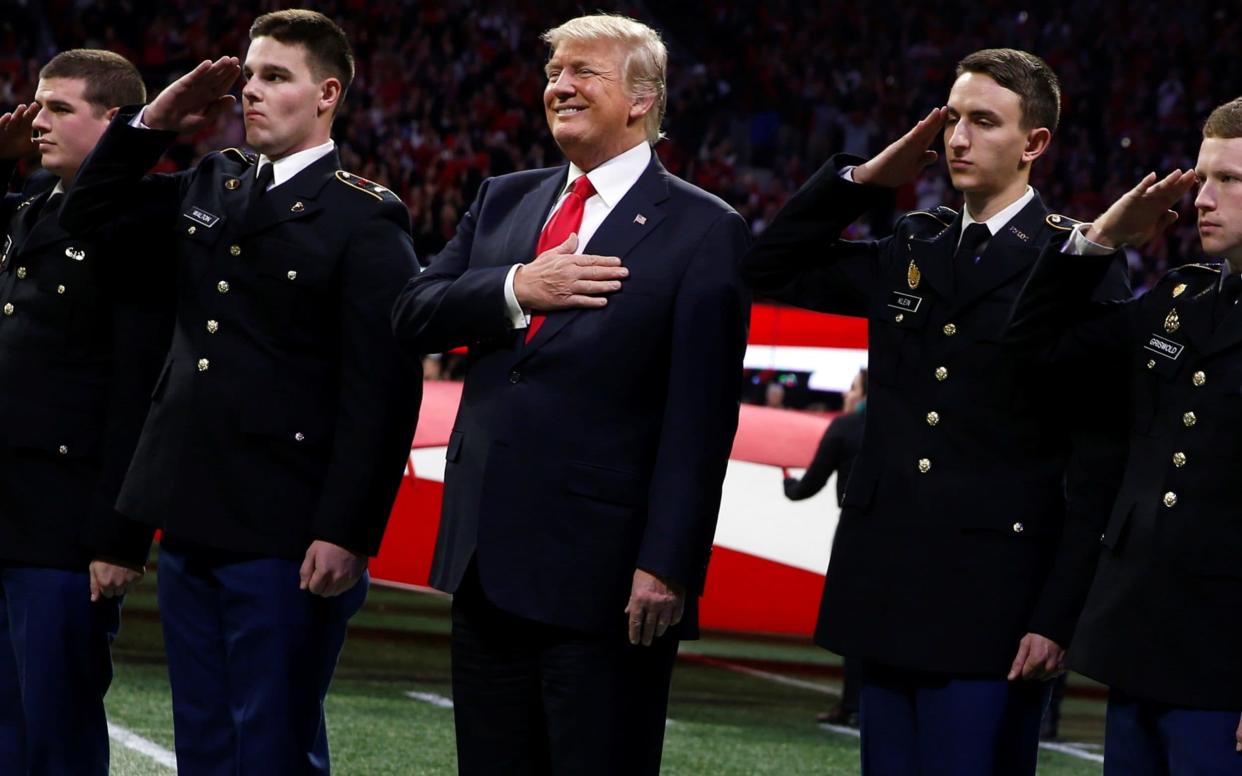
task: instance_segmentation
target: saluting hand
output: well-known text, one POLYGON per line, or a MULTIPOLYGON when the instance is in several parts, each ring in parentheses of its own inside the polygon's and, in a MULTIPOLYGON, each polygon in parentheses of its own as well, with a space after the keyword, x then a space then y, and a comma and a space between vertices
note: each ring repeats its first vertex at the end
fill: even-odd
POLYGON ((116 564, 101 560, 94 560, 89 565, 90 601, 95 602, 103 598, 121 597, 127 593, 130 587, 144 575, 144 570, 116 564))
POLYGON ((1028 633, 1023 637, 1007 678, 1011 681, 1021 679, 1040 681, 1054 678, 1065 671, 1065 650, 1054 641, 1038 634, 1028 633))
POLYGON ((147 126, 153 129, 181 132, 193 132, 208 124, 236 101, 228 92, 241 72, 238 57, 222 57, 215 61, 205 60, 193 70, 176 80, 147 105, 142 121, 147 126))
POLYGON ((937 152, 929 149, 944 126, 948 116, 948 108, 941 107, 934 109, 908 132, 871 159, 853 170, 853 179, 855 183, 895 188, 915 180, 924 168, 934 163, 938 158, 937 152))
POLYGON ((514 278, 514 292, 520 306, 526 310, 542 312, 571 308, 599 308, 607 305, 607 299, 599 295, 620 290, 622 280, 628 276, 628 269, 621 265, 621 258, 576 254, 578 236, 572 233, 562 244, 546 251, 530 263, 519 266, 514 278))
POLYGON ((685 592, 677 586, 666 582, 655 575, 637 568, 633 576, 631 595, 625 611, 628 616, 628 632, 630 644, 650 646, 654 638, 663 636, 668 628, 681 622, 684 611, 685 592))
POLYGON ((1149 173, 1139 184, 1116 201, 1089 228, 1085 237, 1110 249, 1125 244, 1135 246, 1141 245, 1169 227, 1177 220, 1177 213, 1170 209, 1195 186, 1196 176, 1193 170, 1175 170, 1158 181, 1155 173, 1149 173))
POLYGON ((20 159, 36 149, 32 139, 32 122, 41 110, 41 105, 33 102, 29 104, 19 104, 13 111, 0 115, 0 159, 20 159))
POLYGON ((333 597, 348 591, 359 581, 367 566, 367 557, 353 552, 343 547, 323 540, 314 540, 309 547, 299 573, 301 589, 323 597, 333 597))

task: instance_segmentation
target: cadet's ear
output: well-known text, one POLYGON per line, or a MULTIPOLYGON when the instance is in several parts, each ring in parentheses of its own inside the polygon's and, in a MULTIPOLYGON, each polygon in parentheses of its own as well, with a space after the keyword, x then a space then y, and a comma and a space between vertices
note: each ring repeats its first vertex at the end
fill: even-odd
POLYGON ((340 101, 343 91, 341 83, 336 77, 328 77, 321 85, 321 93, 317 108, 317 114, 330 113, 334 112, 340 101))
POLYGON ((1051 140, 1052 134, 1051 130, 1043 127, 1028 130, 1025 146, 1022 157, 1023 163, 1029 164, 1042 155, 1048 148, 1051 140))
POLYGON ((119 111, 119 106, 107 109, 104 114, 106 119, 110 122, 116 115, 119 111))

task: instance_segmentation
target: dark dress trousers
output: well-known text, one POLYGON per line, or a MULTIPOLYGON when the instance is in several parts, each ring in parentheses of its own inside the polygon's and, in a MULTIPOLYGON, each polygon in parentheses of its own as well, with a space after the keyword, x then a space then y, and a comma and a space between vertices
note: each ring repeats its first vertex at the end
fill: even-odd
MULTIPOLYGON (((422 354, 469 346, 469 371, 447 453, 444 503, 431 580, 441 590, 458 593, 454 639, 470 643, 455 652, 455 693, 482 676, 464 665, 495 665, 484 650, 488 633, 520 643, 509 662, 534 667, 527 703, 544 710, 544 723, 504 744, 486 744, 484 714, 502 700, 456 698, 462 773, 525 772, 504 758, 535 736, 552 742, 551 760, 568 773, 589 763, 627 773, 649 773, 658 768, 668 676, 678 639, 697 636, 696 601, 703 587, 732 438, 736 429, 749 301, 738 275, 749 233, 743 220, 720 200, 668 174, 655 157, 580 252, 621 258, 631 275, 603 309, 552 311, 529 344, 507 319, 503 286, 511 264, 533 260, 540 230, 567 181, 567 167, 515 173, 485 181, 446 249, 403 292, 393 312, 394 329, 408 349, 422 354), (632 647, 625 641, 626 607, 636 567, 686 588, 686 617, 653 647, 632 647), (574 688, 568 698, 541 697, 540 676, 554 686, 553 673, 574 688)), ((514 716, 502 713, 492 727, 513 729, 514 716)), ((537 753, 522 761, 535 773, 543 767, 537 753)))
MULTIPOLYGON (((108 743, 103 697, 111 680, 110 644, 118 628, 119 599, 89 600, 88 565, 94 558, 138 568, 145 564, 152 530, 120 515, 113 506, 137 440, 172 331, 172 272, 164 253, 170 240, 158 228, 148 231, 143 240, 83 239, 69 235, 56 221, 62 194, 52 197, 57 178, 36 172, 22 192, 6 195, 0 207, 3 246, 0 250, 0 708, 0 761, 23 772, 107 773, 108 743)), ((7 181, 13 165, 3 164, 0 175, 7 181)))
POLYGON ((189 172, 145 176, 175 135, 129 126, 136 108, 121 110, 84 166, 61 214, 64 226, 89 235, 111 222, 172 225, 177 236, 171 257, 177 268, 177 317, 172 346, 152 398, 152 407, 120 495, 119 509, 164 530, 159 591, 172 686, 179 770, 189 775, 248 769, 328 773, 328 753, 322 705, 350 617, 365 598, 366 579, 339 598, 326 599, 298 590, 298 568, 311 541, 324 540, 363 555, 375 555, 407 460, 420 397, 417 365, 398 350, 387 320, 393 299, 417 268, 405 206, 384 188, 340 170, 333 150, 270 190, 256 191, 256 157, 235 150, 208 154, 189 172))
MULTIPOLYGON (((1067 507, 1065 471, 1071 447, 1068 423, 1054 398, 1063 386, 1062 374, 1002 340, 1010 308, 1040 252, 1061 249, 1071 221, 1048 213, 1036 195, 987 245, 977 265, 953 266, 961 228, 960 217, 945 208, 903 216, 893 236, 879 241, 845 242, 839 233, 867 209, 892 197, 890 190, 854 184, 841 178, 840 167, 862 161, 836 156, 794 196, 760 238, 745 261, 746 278, 758 294, 810 309, 869 318, 869 393, 866 431, 847 488, 826 582, 816 641, 834 651, 899 668, 959 675, 1005 677, 1024 633, 1039 633, 1063 646, 1069 643, 1094 564, 1099 516, 1067 507)), ((1097 290, 1105 298, 1128 297, 1122 266, 1115 256, 1109 276, 1097 290)))

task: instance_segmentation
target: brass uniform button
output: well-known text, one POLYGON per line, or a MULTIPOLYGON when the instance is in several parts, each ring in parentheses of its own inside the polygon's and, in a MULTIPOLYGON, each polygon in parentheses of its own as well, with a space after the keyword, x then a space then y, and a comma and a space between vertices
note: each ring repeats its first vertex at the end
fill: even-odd
POLYGON ((298 274, 296 271, 290 270, 287 274, 287 278, 291 281, 296 280, 298 274))
POLYGON ((1156 365, 1156 360, 1152 359, 1147 362, 1146 367, 1148 370, 1153 369, 1156 365))
POLYGON ((187 229, 187 233, 190 235, 194 235, 197 231, 197 227, 194 225, 190 225, 187 229))
POLYGON ((1172 457, 1172 460, 1175 467, 1180 468, 1186 464, 1187 458, 1183 452, 1175 452, 1172 457))
POLYGON ((69 453, 69 449, 67 445, 62 444, 58 448, 57 452, 61 455, 66 455, 69 453))
POLYGON ((18 279, 25 279, 27 276, 27 268, 24 266, 20 266, 16 268, 16 274, 18 279))
POLYGON ((934 374, 937 381, 943 381, 947 379, 949 375, 947 368, 943 366, 937 367, 934 374))
POLYGON ((919 459, 917 466, 919 472, 924 474, 929 472, 931 468, 931 462, 928 458, 919 459))
POLYGON ((67 288, 63 285, 58 285, 57 288, 57 292, 60 296, 61 295, 65 294, 67 288))
POLYGON ((1163 495, 1163 503, 1166 507, 1171 508, 1177 504, 1178 498, 1175 492, 1170 491, 1163 495))
POLYGON ((904 319, 904 314, 902 313, 897 313, 894 318, 895 322, 899 323, 903 321, 904 319))
POLYGON ((1193 427, 1197 421, 1197 417, 1193 411, 1190 411, 1183 414, 1183 422, 1186 427, 1193 427))
POLYGON ((952 323, 946 323, 943 328, 943 332, 945 336, 954 336, 957 331, 957 327, 952 323))
POLYGON ((15 311, 15 306, 11 303, 6 303, 3 308, 3 312, 5 316, 12 316, 15 311))
POLYGON ((300 442, 305 441, 305 435, 301 432, 295 432, 294 437, 295 441, 300 442))
POLYGON ((226 189, 231 190, 236 190, 240 184, 238 180, 234 178, 230 178, 225 181, 224 185, 226 189))
POLYGON ((222 280, 218 282, 216 287, 218 292, 221 294, 227 294, 229 291, 229 282, 222 280))
POLYGON ((938 413, 933 411, 927 413, 926 417, 926 421, 928 425, 933 427, 937 425, 940 421, 940 417, 938 413))
POLYGON ((200 358, 197 363, 197 368, 199 372, 204 372, 208 371, 210 364, 209 359, 205 358, 200 358))
POLYGON ((241 253, 241 248, 238 244, 234 244, 229 247, 229 253, 233 256, 239 256, 241 253))
POLYGON ((1202 371, 1196 371, 1192 377, 1192 382, 1195 387, 1202 387, 1206 382, 1206 374, 1202 371))
POLYGON ((217 333, 219 329, 219 325, 218 321, 214 320, 208 320, 206 324, 206 329, 209 334, 213 334, 217 333))
POLYGON ((1024 524, 1020 522, 1015 522, 1012 527, 1013 533, 1022 533, 1024 530, 1024 524))

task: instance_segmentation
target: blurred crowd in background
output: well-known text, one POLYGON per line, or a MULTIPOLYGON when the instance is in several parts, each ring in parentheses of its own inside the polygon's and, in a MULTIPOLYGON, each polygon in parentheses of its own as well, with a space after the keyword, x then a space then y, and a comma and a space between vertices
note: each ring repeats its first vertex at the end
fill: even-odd
MULTIPOLYGON (((946 97, 957 59, 978 48, 1013 45, 1046 58, 1063 82, 1063 117, 1051 150, 1036 166, 1032 180, 1051 210, 1089 220, 1149 171, 1193 167, 1203 121, 1211 107, 1237 95, 1242 63, 1234 51, 1242 26, 1233 2, 1175 3, 1115 0, 1049 0, 1026 7, 999 0, 949 1, 926 5, 884 0, 841 2, 708 0, 695 3, 605 2, 602 9, 638 17, 663 31, 671 51, 668 118, 658 152, 669 170, 727 199, 759 232, 791 193, 833 152, 873 155, 946 97)), ((341 23, 356 48, 358 75, 336 124, 343 167, 391 188, 410 208, 418 254, 431 257, 447 242, 484 177, 561 162, 542 115, 542 31, 583 8, 565 0, 484 1, 304 0, 341 23)), ((0 0, 0 107, 30 100, 41 64, 63 48, 96 47, 115 50, 136 62, 153 92, 204 59, 245 52, 252 18, 290 3, 173 0, 0 0)), ((1146 289, 1169 267, 1199 258, 1193 207, 1188 198, 1176 228, 1130 257, 1136 291, 1146 289)), ((873 214, 851 228, 855 237, 884 236, 898 212, 943 203, 961 206, 940 163, 898 194, 895 211, 873 214)), ((162 163, 170 169, 185 167, 207 150, 244 144, 240 116, 225 116, 215 126, 183 141, 162 163)))

